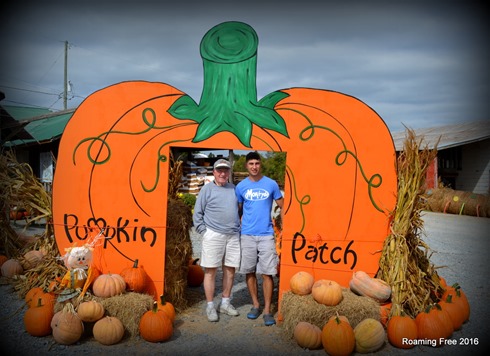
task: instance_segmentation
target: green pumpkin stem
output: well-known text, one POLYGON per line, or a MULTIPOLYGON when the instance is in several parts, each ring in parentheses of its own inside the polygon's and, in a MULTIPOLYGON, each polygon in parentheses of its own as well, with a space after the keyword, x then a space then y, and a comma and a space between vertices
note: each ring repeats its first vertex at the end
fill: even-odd
POLYGON ((199 142, 207 139, 219 132, 228 131, 235 135, 245 146, 250 147, 253 124, 265 129, 273 130, 288 137, 286 125, 281 116, 274 111, 274 106, 289 94, 282 92, 273 92, 257 102, 256 75, 258 39, 256 32, 249 25, 239 22, 226 22, 216 26, 207 32, 201 42, 200 50, 203 63, 204 77, 202 94, 199 104, 187 95, 180 97, 167 111, 177 119, 193 120, 199 124, 193 142, 199 142))

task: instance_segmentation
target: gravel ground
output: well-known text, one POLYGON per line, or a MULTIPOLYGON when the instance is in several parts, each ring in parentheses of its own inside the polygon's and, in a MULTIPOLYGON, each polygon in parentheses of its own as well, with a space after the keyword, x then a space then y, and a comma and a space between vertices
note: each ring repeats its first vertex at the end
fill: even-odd
MULTIPOLYGON (((0 327, 3 333, 0 338, 2 354, 37 355, 53 354, 60 355, 136 355, 164 354, 173 355, 226 355, 239 353, 245 355, 326 355, 323 350, 303 350, 292 340, 286 340, 280 325, 265 327, 261 318, 254 321, 246 319, 246 314, 251 306, 243 276, 237 275, 233 291, 233 303, 241 314, 237 317, 221 316, 219 323, 209 323, 203 313, 205 306, 202 288, 193 289, 193 293, 200 293, 203 300, 177 316, 173 337, 169 341, 162 343, 149 343, 140 339, 123 339, 118 345, 104 346, 95 341, 91 335, 84 335, 80 341, 73 345, 65 346, 55 343, 51 336, 40 338, 32 337, 25 332, 22 319, 25 309, 23 301, 13 292, 11 285, 4 283, 0 284, 0 327)), ((490 313, 488 305, 490 290, 486 283, 486 275, 489 246, 487 234, 490 229, 490 219, 427 212, 424 216, 426 234, 423 238, 434 252, 430 260, 437 266, 441 266, 440 274, 450 283, 458 282, 467 294, 471 307, 471 316, 469 321, 463 325, 462 329, 454 333, 450 341, 458 344, 435 348, 428 346, 418 346, 410 350, 396 349, 387 344, 375 354, 384 355, 422 354, 431 355, 479 355, 489 349, 488 335, 490 335, 488 323, 490 313)), ((199 238, 193 233, 194 251, 200 251, 199 238)), ((217 283, 217 293, 221 292, 221 284, 217 283)))

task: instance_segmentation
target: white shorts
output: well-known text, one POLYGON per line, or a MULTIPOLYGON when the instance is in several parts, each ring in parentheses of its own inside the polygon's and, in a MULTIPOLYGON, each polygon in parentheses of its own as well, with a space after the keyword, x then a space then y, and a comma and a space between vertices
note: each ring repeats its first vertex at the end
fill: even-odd
POLYGON ((233 234, 225 234, 219 233, 207 228, 203 235, 200 266, 204 267, 213 268, 224 266, 239 268, 240 264, 240 259, 241 255, 240 248, 240 238, 239 233, 233 234))
POLYGON ((242 252, 241 263, 239 271, 241 273, 254 273, 273 276, 277 274, 278 257, 276 249, 275 239, 273 235, 267 236, 263 236, 241 235, 241 248, 242 252))

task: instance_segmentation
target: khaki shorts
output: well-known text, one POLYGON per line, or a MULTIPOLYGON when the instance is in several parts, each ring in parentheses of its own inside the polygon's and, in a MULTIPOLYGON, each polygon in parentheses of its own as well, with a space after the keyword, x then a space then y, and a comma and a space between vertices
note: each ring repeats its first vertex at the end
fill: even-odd
POLYGON ((225 266, 238 268, 240 264, 240 240, 239 233, 233 234, 225 234, 219 233, 207 228, 203 235, 201 255, 201 261, 200 265, 203 267, 214 268, 225 266))
POLYGON ((255 273, 273 276, 277 274, 278 257, 276 249, 275 239, 273 235, 267 236, 261 236, 241 235, 241 246, 242 254, 239 272, 244 274, 256 272, 255 273))

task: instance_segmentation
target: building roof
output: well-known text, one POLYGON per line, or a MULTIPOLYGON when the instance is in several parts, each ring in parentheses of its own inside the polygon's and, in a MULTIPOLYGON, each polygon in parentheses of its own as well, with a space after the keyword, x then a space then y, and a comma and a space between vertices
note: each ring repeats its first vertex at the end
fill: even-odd
MULTIPOLYGON (((439 126, 427 128, 413 129, 417 139, 421 141, 421 147, 434 148, 437 144, 437 149, 440 150, 480 141, 490 138, 490 121, 475 121, 471 122, 466 122, 458 124, 439 126)), ((400 132, 393 132, 392 135, 396 151, 402 151, 406 135, 406 131, 400 132)))
POLYGON ((71 109, 55 112, 42 108, 34 108, 10 106, 2 106, 3 111, 8 114, 1 117, 2 125, 2 145, 8 147, 35 144, 39 144, 52 141, 58 139, 62 134, 67 123, 76 109, 71 109), (11 136, 4 141, 3 136, 4 126, 11 131, 11 136), (19 128, 23 129, 23 132, 15 133, 15 130, 19 131, 19 128))

